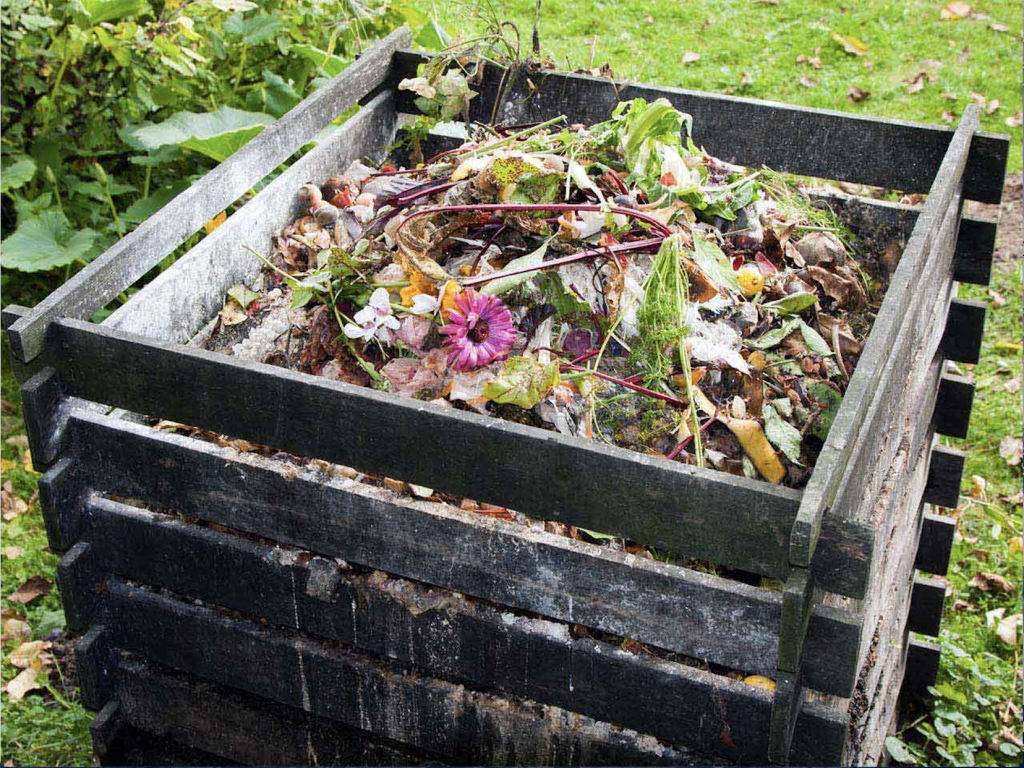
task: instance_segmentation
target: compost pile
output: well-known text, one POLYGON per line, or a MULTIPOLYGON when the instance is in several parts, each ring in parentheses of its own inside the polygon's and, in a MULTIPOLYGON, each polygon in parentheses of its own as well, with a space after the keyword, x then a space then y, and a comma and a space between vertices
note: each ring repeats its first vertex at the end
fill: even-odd
POLYGON ((523 128, 480 127, 473 140, 409 169, 372 168, 357 162, 319 187, 310 183, 297 190, 303 213, 277 236, 266 264, 261 287, 234 286, 209 345, 248 358, 614 445, 676 461, 797 487, 805 482, 842 398, 884 286, 870 254, 855 254, 853 237, 829 210, 817 207, 791 181, 766 169, 751 171, 712 158, 690 140, 689 119, 664 100, 622 102, 606 122, 587 127, 556 120, 523 128))

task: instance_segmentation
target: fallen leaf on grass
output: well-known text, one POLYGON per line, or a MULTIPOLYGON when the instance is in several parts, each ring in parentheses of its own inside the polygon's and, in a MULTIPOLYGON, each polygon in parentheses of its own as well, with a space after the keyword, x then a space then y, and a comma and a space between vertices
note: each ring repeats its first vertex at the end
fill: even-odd
POLYGON ((5 439, 5 444, 23 449, 28 449, 28 439, 26 435, 14 435, 5 439))
POLYGON ((41 576, 33 576, 15 590, 7 599, 10 602, 25 604, 41 596, 49 595, 52 586, 50 582, 41 576))
POLYGON ((19 546, 8 546, 3 549, 3 554, 6 559, 18 559, 24 552, 24 548, 19 546))
POLYGON ((989 28, 997 32, 1007 32, 1011 29, 1006 25, 1001 23, 995 22, 991 24, 990 23, 989 28))
POLYGON ((1020 392, 1022 388, 1022 378, 1018 376, 1006 381, 1003 386, 1004 390, 1012 394, 1020 392))
POLYGON ((999 454, 1005 460, 1008 465, 1013 466, 1020 465, 1024 455, 1024 442, 1021 437, 1006 436, 1000 441, 999 448, 999 454))
POLYGON ((984 95, 970 90, 969 94, 969 98, 976 103, 983 107, 987 104, 987 99, 984 95))
POLYGON ((1002 642, 1009 646, 1016 646, 1018 630, 1024 620, 1021 613, 1005 616, 1005 608, 999 608, 986 612, 986 625, 988 629, 993 630, 1002 642))
POLYGON ((4 399, 0 398, 0 412, 7 415, 13 415, 17 413, 18 409, 12 404, 4 399))
POLYGON ((1013 537, 1008 540, 1008 547, 1011 553, 1016 553, 1024 551, 1024 540, 1019 536, 1017 537, 1013 537))
POLYGON ((5 689, 10 701, 16 702, 22 700, 28 692, 41 688, 37 680, 39 673, 36 669, 29 668, 24 670, 6 684, 5 689))
POLYGON ((853 55, 862 56, 866 55, 868 51, 868 46, 857 38, 852 36, 845 36, 832 32, 832 39, 838 43, 846 52, 853 55))
POLYGON ((743 72, 740 83, 741 87, 747 86, 753 83, 754 79, 753 75, 749 72, 743 72))
POLYGON ((1024 122, 1024 115, 1021 111, 1017 111, 1014 115, 1006 118, 1004 122, 1007 126, 1012 127, 1021 127, 1024 122))
POLYGON ((972 498, 978 499, 983 501, 987 499, 986 492, 986 480, 982 477, 978 475, 972 475, 972 487, 969 494, 972 498))
POLYGON ((1000 108, 1001 104, 998 99, 994 99, 989 101, 985 109, 986 114, 991 115, 993 114, 1000 108))
POLYGON ((957 95, 951 92, 942 92, 941 96, 944 100, 957 101, 958 99, 957 95))
POLYGON ((25 513, 29 509, 29 504, 14 494, 11 481, 6 481, 0 491, 0 510, 2 510, 2 516, 5 521, 9 521, 21 514, 25 513))
POLYGON ((949 123, 953 123, 957 121, 958 117, 957 113, 952 111, 943 111, 941 117, 942 121, 949 123))
POLYGON ((799 84, 806 88, 812 88, 816 87, 817 83, 813 80, 805 75, 804 75, 799 78, 799 84))
POLYGON ((909 79, 904 81, 905 86, 908 93, 915 93, 923 90, 925 84, 928 78, 928 74, 925 72, 919 72, 916 75, 909 79))
POLYGON ((983 572, 979 572, 968 582, 968 586, 978 589, 983 592, 1000 592, 1011 593, 1015 591, 1015 587, 1013 583, 1009 581, 1004 577, 998 574, 983 572))
POLYGON ((1013 506, 1020 506, 1024 505, 1024 489, 1012 496, 1004 496, 1000 497, 1000 500, 1013 506))
POLYGON ((14 618, 4 620, 2 635, 0 635, 0 639, 3 643, 12 642, 23 642, 28 640, 31 636, 32 631, 30 625, 22 619, 14 618))
POLYGON ((798 64, 806 64, 816 69, 822 69, 822 64, 821 59, 817 56, 808 57, 802 54, 799 54, 796 60, 798 64))
POLYGON ((944 20, 957 20, 967 18, 971 12, 971 5, 966 2, 957 1, 950 3, 943 7, 940 13, 940 18, 944 20))
POLYGON ((41 671, 53 661, 49 651, 53 644, 49 641, 37 640, 23 643, 8 653, 7 658, 13 666, 23 669, 34 668, 41 671))
POLYGON ((847 100, 853 103, 860 103, 870 97, 870 92, 857 86, 851 85, 847 93, 847 100))
POLYGON ((695 62, 700 59, 700 54, 690 51, 688 51, 683 54, 681 62, 684 65, 695 62))

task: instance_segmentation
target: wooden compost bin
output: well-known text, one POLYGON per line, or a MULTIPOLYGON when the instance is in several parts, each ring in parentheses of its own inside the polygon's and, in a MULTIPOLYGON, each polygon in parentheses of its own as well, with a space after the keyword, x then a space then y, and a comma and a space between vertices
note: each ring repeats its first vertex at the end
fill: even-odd
MULTIPOLYGON (((935 445, 935 435, 965 435, 974 385, 945 371, 945 361, 976 362, 985 308, 956 298, 958 281, 987 283, 997 223, 960 215, 963 201, 999 202, 1009 140, 976 132, 978 108, 970 107, 956 130, 545 71, 524 72, 499 111, 500 120, 519 124, 565 114, 573 123, 603 120, 619 100, 664 97, 692 116, 708 152, 740 164, 929 194, 920 207, 835 195, 828 200, 860 234, 906 246, 839 412, 806 489, 797 491, 209 352, 188 344, 220 308, 227 287, 256 278, 262 264, 241 246, 260 246, 296 214, 295 190, 391 145, 399 113, 416 111, 395 84, 423 61, 402 29, 389 36, 32 310, 8 308, 4 322, 23 391, 26 422, 52 549, 63 554, 58 577, 69 627, 82 635, 76 656, 84 703, 99 711, 92 732, 101 763, 524 764, 874 763, 882 759, 901 693, 921 693, 937 673, 938 647, 909 633, 938 634, 943 586, 917 572, 945 573, 954 525, 928 506, 955 507, 964 455, 935 445), (146 426, 133 413, 159 417, 626 538, 785 582, 784 592, 773 591, 427 502, 398 499, 377 489, 146 426), (306 143, 334 117, 361 100, 358 112, 100 325, 84 321, 306 143), (621 650, 622 637, 707 663, 697 666, 621 650), (774 692, 746 684, 722 673, 730 669, 777 680, 774 692)), ((478 86, 471 117, 490 120, 502 72, 492 66, 478 86)))

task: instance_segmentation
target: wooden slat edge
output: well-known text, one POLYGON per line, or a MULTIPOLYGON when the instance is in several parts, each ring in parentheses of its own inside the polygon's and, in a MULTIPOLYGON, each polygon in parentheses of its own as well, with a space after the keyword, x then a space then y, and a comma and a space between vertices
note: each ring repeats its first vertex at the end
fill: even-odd
POLYGON ((8 330, 12 353, 22 362, 29 362, 43 350, 48 323, 59 317, 85 318, 104 306, 194 233, 207 221, 226 208, 313 137, 334 118, 388 78, 392 54, 412 39, 408 27, 401 27, 373 46, 351 65, 236 152, 52 293, 24 317, 16 321, 8 330))
POLYGON ((957 522, 955 518, 925 512, 918 550, 915 562, 916 569, 939 576, 943 576, 947 573, 957 522))
POLYGON ((970 419, 975 393, 975 382, 969 378, 948 373, 942 373, 932 418, 936 433, 950 437, 967 438, 970 419))
POLYGON ((918 576, 914 578, 907 626, 910 631, 931 636, 938 636, 940 628, 945 597, 946 586, 944 579, 918 576))
POLYGON ((935 445, 932 451, 928 474, 928 479, 924 494, 924 502, 931 504, 952 509, 957 507, 958 503, 966 455, 963 451, 942 445, 935 445))
POLYGON ((957 298, 951 303, 942 345, 943 354, 948 360, 969 364, 979 363, 987 307, 984 302, 957 298))

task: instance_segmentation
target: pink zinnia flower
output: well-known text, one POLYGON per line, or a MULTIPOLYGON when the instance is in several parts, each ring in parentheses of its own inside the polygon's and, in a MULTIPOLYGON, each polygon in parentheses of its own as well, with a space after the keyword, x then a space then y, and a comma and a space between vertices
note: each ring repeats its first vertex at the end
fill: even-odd
POLYGON ((449 352, 449 364, 457 370, 466 371, 506 357, 513 346, 515 333, 510 312, 498 297, 479 293, 468 287, 455 298, 455 308, 448 311, 449 323, 441 328, 440 332, 447 335, 445 346, 449 352))

